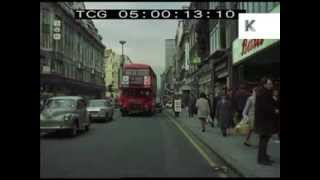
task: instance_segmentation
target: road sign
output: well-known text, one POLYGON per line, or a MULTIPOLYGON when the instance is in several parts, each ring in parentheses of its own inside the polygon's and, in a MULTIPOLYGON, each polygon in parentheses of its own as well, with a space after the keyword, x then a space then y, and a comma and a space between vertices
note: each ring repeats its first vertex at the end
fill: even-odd
POLYGON ((61 34, 59 33, 54 33, 53 35, 53 39, 56 40, 60 40, 61 38, 61 34))
POLYGON ((60 27, 54 27, 53 30, 54 33, 60 33, 61 30, 60 27))
POLYGON ((176 99, 175 101, 174 99, 174 108, 175 112, 181 112, 181 100, 180 99, 176 99))
POLYGON ((42 72, 45 73, 50 73, 50 67, 48 66, 43 66, 42 72))
POLYGON ((54 20, 54 24, 53 22, 54 26, 56 26, 60 27, 61 25, 61 21, 59 20, 54 20))

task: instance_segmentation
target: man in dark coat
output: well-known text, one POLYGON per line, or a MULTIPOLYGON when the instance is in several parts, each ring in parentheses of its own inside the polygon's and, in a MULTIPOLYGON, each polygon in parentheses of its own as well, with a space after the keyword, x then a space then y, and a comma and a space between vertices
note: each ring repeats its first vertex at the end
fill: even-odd
POLYGON ((189 117, 193 117, 193 115, 195 111, 195 105, 196 99, 194 95, 192 94, 190 94, 188 102, 188 105, 189 117))
POLYGON ((227 136, 228 132, 227 132, 229 128, 231 128, 233 125, 233 121, 234 109, 233 107, 231 98, 232 90, 228 89, 229 90, 225 89, 225 91, 226 91, 224 96, 221 96, 220 100, 218 102, 217 107, 216 105, 215 115, 222 132, 222 134, 225 138, 227 136))
POLYGON ((216 108, 218 104, 218 103, 220 100, 222 96, 224 96, 223 90, 219 90, 221 91, 218 91, 216 96, 213 98, 212 109, 212 115, 213 113, 212 117, 215 117, 216 112, 216 108))
POLYGON ((210 123, 212 128, 214 127, 214 117, 213 114, 214 116, 213 111, 212 107, 213 109, 213 104, 212 104, 210 96, 206 98, 208 101, 210 112, 210 114, 209 112, 211 119, 212 117, 212 122, 208 122, 210 123))
POLYGON ((246 89, 245 85, 241 84, 239 89, 236 91, 234 96, 233 101, 235 107, 234 107, 236 111, 238 116, 237 115, 237 120, 240 121, 243 117, 242 118, 242 113, 246 103, 247 99, 250 95, 250 94, 246 89))
POLYGON ((271 165, 273 162, 267 154, 267 146, 269 141, 271 137, 274 132, 275 126, 275 116, 276 111, 273 104, 272 91, 273 86, 272 81, 271 79, 263 78, 261 81, 261 87, 259 87, 256 94, 255 115, 255 130, 258 135, 259 133, 259 142, 258 159, 258 163, 264 165, 271 165))

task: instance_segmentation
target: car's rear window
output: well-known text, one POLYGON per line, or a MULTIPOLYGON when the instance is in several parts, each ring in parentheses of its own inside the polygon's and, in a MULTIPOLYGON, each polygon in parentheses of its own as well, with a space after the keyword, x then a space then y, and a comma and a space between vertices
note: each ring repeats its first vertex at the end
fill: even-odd
POLYGON ((76 104, 76 100, 70 99, 49 99, 46 104, 46 108, 54 109, 58 108, 62 108, 69 109, 75 108, 76 104))
POLYGON ((90 102, 89 100, 89 105, 87 106, 92 107, 100 107, 107 106, 107 102, 109 101, 103 100, 91 100, 90 102))

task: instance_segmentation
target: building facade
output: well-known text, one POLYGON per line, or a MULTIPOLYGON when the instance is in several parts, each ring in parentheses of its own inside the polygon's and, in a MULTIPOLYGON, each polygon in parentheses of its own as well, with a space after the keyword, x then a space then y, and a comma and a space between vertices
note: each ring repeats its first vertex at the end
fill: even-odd
POLYGON ((69 2, 41 2, 40 7, 40 90, 41 95, 46 94, 50 96, 59 95, 80 95, 86 97, 103 97, 105 93, 105 84, 104 51, 105 47, 102 42, 102 38, 99 34, 92 21, 82 20, 75 20, 74 17, 73 9, 78 8, 84 8, 84 3, 80 2, 75 3, 69 2), (61 38, 54 39, 54 32, 60 32, 61 38), (56 29, 57 22, 60 26, 60 28, 56 29))
POLYGON ((106 51, 105 49, 105 53, 106 73, 106 86, 107 90, 106 95, 108 97, 114 97, 119 96, 119 89, 122 77, 122 73, 121 69, 123 68, 121 65, 132 63, 133 63, 131 59, 126 55, 123 56, 114 52, 112 49, 107 49, 106 51))
MULTIPOLYGON (((175 91, 190 93, 197 95, 203 91, 211 100, 221 91, 225 88, 230 88, 237 89, 240 84, 252 84, 251 81, 255 81, 263 76, 267 75, 280 80, 280 40, 242 40, 238 39, 238 20, 199 20, 193 19, 191 20, 184 20, 179 22, 176 35, 176 73, 175 91), (252 47, 252 44, 257 44, 257 47, 252 47)), ((244 9, 250 13, 265 13, 280 12, 280 6, 279 2, 191 2, 189 9, 244 9)))
POLYGON ((171 65, 172 67, 173 63, 172 59, 175 53, 175 39, 165 39, 165 69, 168 69, 171 65))
MULTIPOLYGON (((256 84, 261 77, 266 76, 270 77, 276 80, 276 81, 280 81, 280 39, 255 39, 251 40, 234 38, 233 43, 232 57, 233 75, 232 82, 235 88, 241 84, 245 84, 252 85, 256 84)), ((280 2, 250 2, 252 3, 245 2, 237 3, 237 7, 241 9, 245 9, 248 13, 280 13, 280 2)))

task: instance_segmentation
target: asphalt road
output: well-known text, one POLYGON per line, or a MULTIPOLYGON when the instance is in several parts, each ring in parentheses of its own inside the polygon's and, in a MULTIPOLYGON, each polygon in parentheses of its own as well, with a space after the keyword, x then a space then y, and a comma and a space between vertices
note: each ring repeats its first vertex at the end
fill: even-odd
POLYGON ((108 178, 131 177, 216 177, 216 175, 207 162, 174 124, 163 114, 157 114, 151 117, 136 116, 132 117, 121 117, 119 112, 116 112, 113 121, 106 123, 93 123, 90 131, 73 138, 59 135, 50 135, 40 138, 40 178, 108 178))

